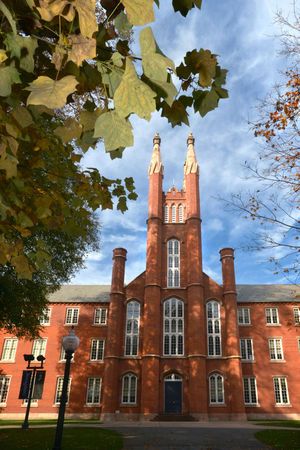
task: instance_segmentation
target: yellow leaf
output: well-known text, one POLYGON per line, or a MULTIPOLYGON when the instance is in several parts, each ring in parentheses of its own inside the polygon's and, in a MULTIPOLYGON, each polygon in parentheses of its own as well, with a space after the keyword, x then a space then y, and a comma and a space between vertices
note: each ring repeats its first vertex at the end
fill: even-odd
POLYGON ((8 58, 6 53, 5 50, 1 49, 0 50, 0 64, 2 63, 8 58))
POLYGON ((96 57, 96 40, 93 38, 88 38, 81 35, 69 35, 69 43, 72 47, 68 54, 68 61, 72 61, 78 66, 80 66, 84 60, 88 59, 92 59, 96 57))
POLYGON ((140 117, 150 121, 151 114, 156 108, 156 104, 154 98, 156 97, 156 93, 148 86, 138 78, 133 64, 128 56, 126 59, 126 68, 120 84, 115 93, 114 98, 115 107, 118 113, 122 117, 127 117, 131 113, 135 113, 140 117))
POLYGON ((18 255, 11 258, 11 264, 14 266, 19 278, 30 279, 32 279, 32 271, 29 265, 27 258, 23 255, 18 255))
POLYGON ((133 25, 144 25, 151 22, 155 20, 153 8, 153 0, 121 0, 121 2, 124 5, 129 22, 133 25))
POLYGON ((27 105, 31 104, 34 105, 44 105, 51 109, 62 108, 66 104, 67 96, 76 90, 76 86, 78 83, 74 75, 69 75, 57 81, 45 76, 41 76, 34 80, 27 89, 31 92, 27 100, 27 105))
POLYGON ((42 19, 46 21, 51 21, 54 17, 59 15, 63 16, 66 20, 71 21, 74 19, 75 15, 73 4, 66 0, 39 0, 40 7, 37 7, 42 19), (68 4, 67 12, 65 9, 68 4))
POLYGON ((94 32, 98 31, 98 25, 96 19, 95 10, 96 4, 96 0, 75 0, 74 5, 78 13, 79 17, 79 24, 81 33, 83 36, 91 38, 94 32))

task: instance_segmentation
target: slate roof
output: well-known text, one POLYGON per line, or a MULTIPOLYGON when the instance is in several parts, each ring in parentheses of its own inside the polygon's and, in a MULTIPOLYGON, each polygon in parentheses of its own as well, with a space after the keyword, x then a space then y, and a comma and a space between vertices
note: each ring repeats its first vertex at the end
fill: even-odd
MULTIPOLYGON (((263 302, 300 302, 300 287, 293 285, 273 285, 237 285, 238 298, 238 302, 252 302, 256 303, 263 302)), ((49 302, 68 303, 100 303, 109 302, 110 285, 64 285, 56 292, 49 296, 49 302)))

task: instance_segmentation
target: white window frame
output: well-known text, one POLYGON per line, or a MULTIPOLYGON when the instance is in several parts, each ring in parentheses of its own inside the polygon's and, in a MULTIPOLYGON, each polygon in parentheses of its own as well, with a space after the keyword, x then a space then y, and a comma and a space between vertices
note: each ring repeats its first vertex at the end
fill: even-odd
POLYGON ((9 393, 10 386, 12 377, 8 375, 0 375, 0 407, 4 407, 7 405, 7 401, 9 393))
POLYGON ((170 206, 166 205, 164 207, 164 223, 169 223, 169 207, 170 206))
MULTIPOLYGON (((31 403, 30 407, 38 407, 38 399, 31 398, 33 399, 31 399, 31 403)), ((23 399, 21 406, 23 407, 27 407, 28 403, 28 399, 23 399)))
POLYGON ((269 350, 270 360, 273 361, 284 361, 284 356, 282 342, 282 338, 278 338, 274 337, 275 338, 269 338, 268 340, 269 346, 269 350))
POLYGON ((93 323, 94 325, 103 326, 107 325, 107 308, 95 308, 94 313, 94 321, 93 323))
POLYGON ((167 288, 180 288, 180 241, 177 239, 171 239, 167 241, 167 288))
POLYGON ((41 355, 45 357, 46 351, 47 342, 47 338, 37 338, 39 339, 35 339, 32 344, 32 355, 34 355, 35 359, 36 360, 39 355, 41 355))
POLYGON ((246 307, 239 307, 238 310, 238 324, 246 326, 251 325, 251 319, 250 308, 246 307))
POLYGON ((257 388, 256 377, 252 376, 247 376, 243 377, 243 384, 244 400, 244 404, 247 406, 254 406, 258 405, 258 399, 257 388), (246 397, 248 397, 248 402, 246 397))
POLYGON ((78 325, 79 319, 79 308, 77 307, 68 307, 66 308, 65 325, 70 326, 78 325), (76 316, 75 312, 76 310, 77 315, 76 320, 74 316, 76 316), (69 311, 71 311, 71 314, 69 318, 69 315, 69 311))
POLYGON ((273 379, 274 394, 275 400, 275 404, 278 405, 290 405, 288 389, 287 378, 284 376, 274 376, 273 379))
POLYGON ((103 339, 92 339, 91 342, 90 361, 98 362, 102 362, 104 359, 105 340, 103 339), (95 352, 96 353, 96 357, 93 357, 93 353, 95 352), (101 356, 99 359, 99 352, 101 356))
POLYGON ((4 339, 2 351, 1 362, 15 362, 16 353, 18 344, 18 339, 16 338, 7 338, 5 339, 4 339), (8 358, 6 355, 8 352, 8 358))
POLYGON ((209 375, 209 401, 210 405, 224 405, 225 403, 224 382, 224 378, 221 374, 217 373, 216 373, 209 375), (221 381, 221 392, 222 398, 219 397, 220 392, 219 389, 219 381, 221 381), (212 384, 212 380, 214 380, 214 387, 212 384), (212 397, 212 392, 214 395, 213 399, 212 397))
POLYGON ((218 301, 214 300, 210 300, 210 301, 206 303, 207 332, 207 351, 208 357, 218 357, 222 356, 222 350, 221 327, 221 320, 220 305, 218 301), (210 315, 210 306, 211 308, 211 318, 210 315), (219 328, 219 332, 215 331, 219 328), (217 350, 219 345, 219 353, 217 350))
POLYGON ((164 301, 163 308, 163 352, 164 356, 168 356, 172 357, 177 356, 184 356, 184 303, 182 300, 175 298, 170 298, 164 301))
MULTIPOLYGON (((66 352, 63 346, 63 345, 61 346, 60 357, 59 362, 61 362, 65 363, 66 361, 66 352)), ((75 362, 74 361, 75 355, 75 351, 72 355, 71 363, 75 362)))
POLYGON ((253 339, 251 338, 240 338, 240 346, 241 360, 244 361, 254 361, 253 341, 253 339))
POLYGON ((298 307, 294 307, 293 309, 294 315, 294 319, 295 325, 300 325, 300 308, 298 307))
POLYGON ((48 307, 46 307, 43 312, 42 316, 40 318, 40 325, 45 326, 49 326, 51 321, 52 308, 48 307))
POLYGON ((179 223, 183 223, 184 221, 184 208, 182 204, 180 204, 178 208, 178 221, 179 223))
POLYGON ((177 209, 175 204, 174 203, 171 207, 171 223, 176 223, 176 209, 177 209))
MULTIPOLYGON (((55 393, 54 404, 56 405, 60 405, 60 399, 58 402, 58 396, 59 392, 61 396, 62 391, 63 383, 64 376, 57 376, 56 386, 55 393)), ((69 403, 71 387, 72 378, 70 376, 68 381, 67 396, 67 400, 66 404, 68 404, 69 403)))
POLYGON ((139 340, 140 318, 140 304, 137 300, 132 300, 127 303, 126 310, 125 338, 124 353, 125 356, 137 356, 139 351, 139 340))
POLYGON ((278 308, 274 307, 269 307, 265 309, 266 324, 269 326, 278 325, 281 323, 279 321, 278 308))
POLYGON ((87 387, 86 400, 86 404, 90 406, 96 405, 100 405, 101 401, 101 397, 102 379, 101 377, 89 377, 87 380, 87 387), (98 395, 99 400, 95 402, 96 393, 97 395, 96 389, 96 385, 98 380, 99 381, 98 390, 98 395), (89 401, 89 397, 91 394, 91 400, 93 401, 89 401))
POLYGON ((138 379, 136 375, 132 373, 126 373, 122 378, 122 391, 121 395, 122 395, 121 399, 121 403, 123 404, 130 405, 137 404, 137 385, 138 379), (125 391, 125 380, 128 379, 128 385, 127 394, 125 391), (132 382, 133 378, 135 380, 133 388, 132 387, 132 382))

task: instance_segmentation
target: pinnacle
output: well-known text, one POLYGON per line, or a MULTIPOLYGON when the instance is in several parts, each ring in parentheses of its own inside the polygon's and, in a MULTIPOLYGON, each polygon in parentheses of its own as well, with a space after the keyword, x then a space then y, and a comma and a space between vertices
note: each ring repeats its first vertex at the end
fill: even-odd
POLYGON ((161 139, 159 134, 160 133, 156 132, 153 139, 153 144, 159 144, 161 143, 161 139))

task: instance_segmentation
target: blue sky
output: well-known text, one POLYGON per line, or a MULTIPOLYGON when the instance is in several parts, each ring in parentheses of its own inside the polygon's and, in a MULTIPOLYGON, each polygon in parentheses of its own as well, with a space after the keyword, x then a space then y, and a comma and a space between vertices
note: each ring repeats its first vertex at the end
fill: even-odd
POLYGON ((162 140, 161 151, 165 170, 164 191, 174 184, 181 189, 183 177, 183 166, 186 150, 186 137, 191 130, 196 138, 195 146, 200 167, 200 180, 203 252, 203 270, 218 282, 222 282, 218 249, 229 246, 236 249, 236 276, 238 284, 278 283, 287 281, 273 274, 272 269, 266 261, 268 256, 266 252, 247 253, 241 250, 251 232, 255 232, 256 224, 226 211, 223 203, 217 200, 218 196, 229 197, 231 193, 250 190, 255 185, 245 179, 244 162, 258 159, 259 146, 249 128, 248 119, 255 119, 258 100, 264 98, 280 77, 279 71, 285 67, 285 60, 279 55, 280 43, 274 36, 280 32, 274 21, 274 14, 280 9, 289 10, 289 2, 266 0, 203 0, 202 10, 195 9, 185 18, 172 12, 171 0, 162 0, 160 9, 156 11, 156 21, 153 26, 160 49, 178 64, 188 50, 206 48, 219 55, 221 66, 229 70, 227 86, 230 98, 220 102, 219 108, 211 112, 204 118, 190 111, 190 127, 184 126, 173 128, 156 112, 150 122, 134 119, 135 145, 125 151, 122 159, 111 160, 100 143, 97 150, 90 150, 85 157, 85 164, 89 167, 98 167, 103 175, 110 178, 133 176, 139 196, 137 202, 129 202, 129 209, 124 215, 116 211, 103 211, 98 213, 101 224, 101 251, 87 256, 86 267, 70 281, 74 284, 109 284, 111 279, 112 249, 121 246, 128 250, 126 269, 126 283, 145 270, 146 230, 148 183, 147 171, 152 151, 152 140, 155 132, 159 132, 162 140))

